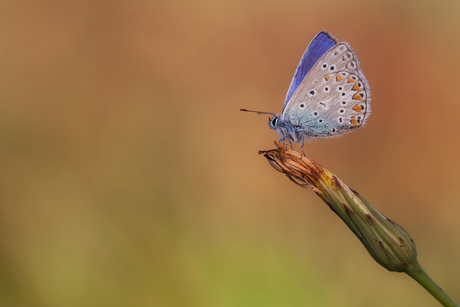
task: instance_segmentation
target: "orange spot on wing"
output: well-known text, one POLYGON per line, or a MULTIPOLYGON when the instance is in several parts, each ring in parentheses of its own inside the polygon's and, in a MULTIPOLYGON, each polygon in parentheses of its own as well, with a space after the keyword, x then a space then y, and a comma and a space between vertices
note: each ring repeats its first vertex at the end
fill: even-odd
POLYGON ((350 77, 349 77, 347 81, 347 83, 351 83, 355 81, 350 77))
POLYGON ((362 112, 362 107, 358 104, 356 104, 352 109, 356 111, 357 112, 362 112))
POLYGON ((358 94, 360 93, 356 93, 352 98, 356 100, 362 100, 362 97, 358 94))
POLYGON ((336 77, 337 82, 338 81, 341 81, 345 78, 340 74, 339 73, 336 77))
POLYGON ((352 90, 359 90, 360 88, 357 84, 356 82, 352 88, 352 90))
POLYGON ((330 77, 329 75, 325 77, 326 81, 329 81, 331 79, 331 75, 330 77))
POLYGON ((350 121, 352 125, 357 126, 358 125, 358 121, 356 120, 356 116, 353 116, 351 121, 350 121))

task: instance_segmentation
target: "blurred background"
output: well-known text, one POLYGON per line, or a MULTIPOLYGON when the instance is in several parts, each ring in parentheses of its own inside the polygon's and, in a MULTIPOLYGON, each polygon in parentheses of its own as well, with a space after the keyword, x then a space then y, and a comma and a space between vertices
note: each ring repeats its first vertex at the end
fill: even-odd
POLYGON ((459 96, 460 1, 249 1, 145 1, 35 1, 1 1, 0 12, 0 306, 438 306, 437 302, 417 283, 404 274, 392 273, 380 267, 343 223, 313 192, 302 189, 272 169, 258 151, 272 148, 279 136, 268 128, 266 117, 237 111, 241 108, 279 112, 301 55, 319 30, 328 30, 340 41, 347 41, 355 51, 371 87, 373 111, 365 127, 340 138, 318 140, 306 145, 307 156, 329 169, 383 213, 403 226, 417 243, 420 263, 427 272, 453 299, 460 303, 460 207, 458 193, 460 185, 459 96))

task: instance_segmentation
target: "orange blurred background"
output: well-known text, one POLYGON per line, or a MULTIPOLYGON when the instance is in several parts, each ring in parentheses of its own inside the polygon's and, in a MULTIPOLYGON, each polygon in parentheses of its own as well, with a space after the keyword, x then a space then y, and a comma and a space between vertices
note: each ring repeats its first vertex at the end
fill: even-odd
POLYGON ((373 111, 365 127, 343 137, 319 140, 306 145, 307 156, 326 167, 367 199, 377 209, 403 226, 417 243, 420 265, 455 301, 460 302, 460 224, 459 95, 460 1, 451 1, 169 1, 16 1, 0 3, 0 155, 0 306, 437 306, 437 302, 418 284, 405 275, 386 271, 370 257, 361 243, 314 193, 300 188, 272 169, 258 151, 271 148, 279 136, 268 128, 266 117, 237 111, 241 108, 280 112, 299 58, 319 30, 328 30, 340 41, 347 41, 356 52, 371 88, 373 111))

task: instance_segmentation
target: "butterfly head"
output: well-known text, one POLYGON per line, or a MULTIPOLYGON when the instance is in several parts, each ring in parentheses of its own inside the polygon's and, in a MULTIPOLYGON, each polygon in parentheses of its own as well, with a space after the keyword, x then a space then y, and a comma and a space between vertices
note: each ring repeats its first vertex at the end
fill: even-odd
POLYGON ((286 141, 286 140, 290 142, 295 140, 292 135, 295 135, 295 128, 288 122, 284 120, 282 115, 274 114, 273 113, 273 117, 269 118, 269 123, 268 121, 269 127, 273 130, 275 130, 281 137, 280 142, 282 141, 286 141))
POLYGON ((269 118, 269 127, 274 130, 277 130, 279 122, 279 115, 274 115, 273 117, 269 118))

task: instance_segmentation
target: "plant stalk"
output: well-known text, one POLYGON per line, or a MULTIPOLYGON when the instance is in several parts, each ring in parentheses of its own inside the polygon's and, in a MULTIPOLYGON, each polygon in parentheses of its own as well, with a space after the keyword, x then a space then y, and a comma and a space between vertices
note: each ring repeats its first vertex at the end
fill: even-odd
POLYGON ((422 268, 416 259, 415 262, 407 267, 406 273, 415 280, 421 285, 435 298, 444 306, 449 307, 458 307, 458 305, 438 286, 422 268))

